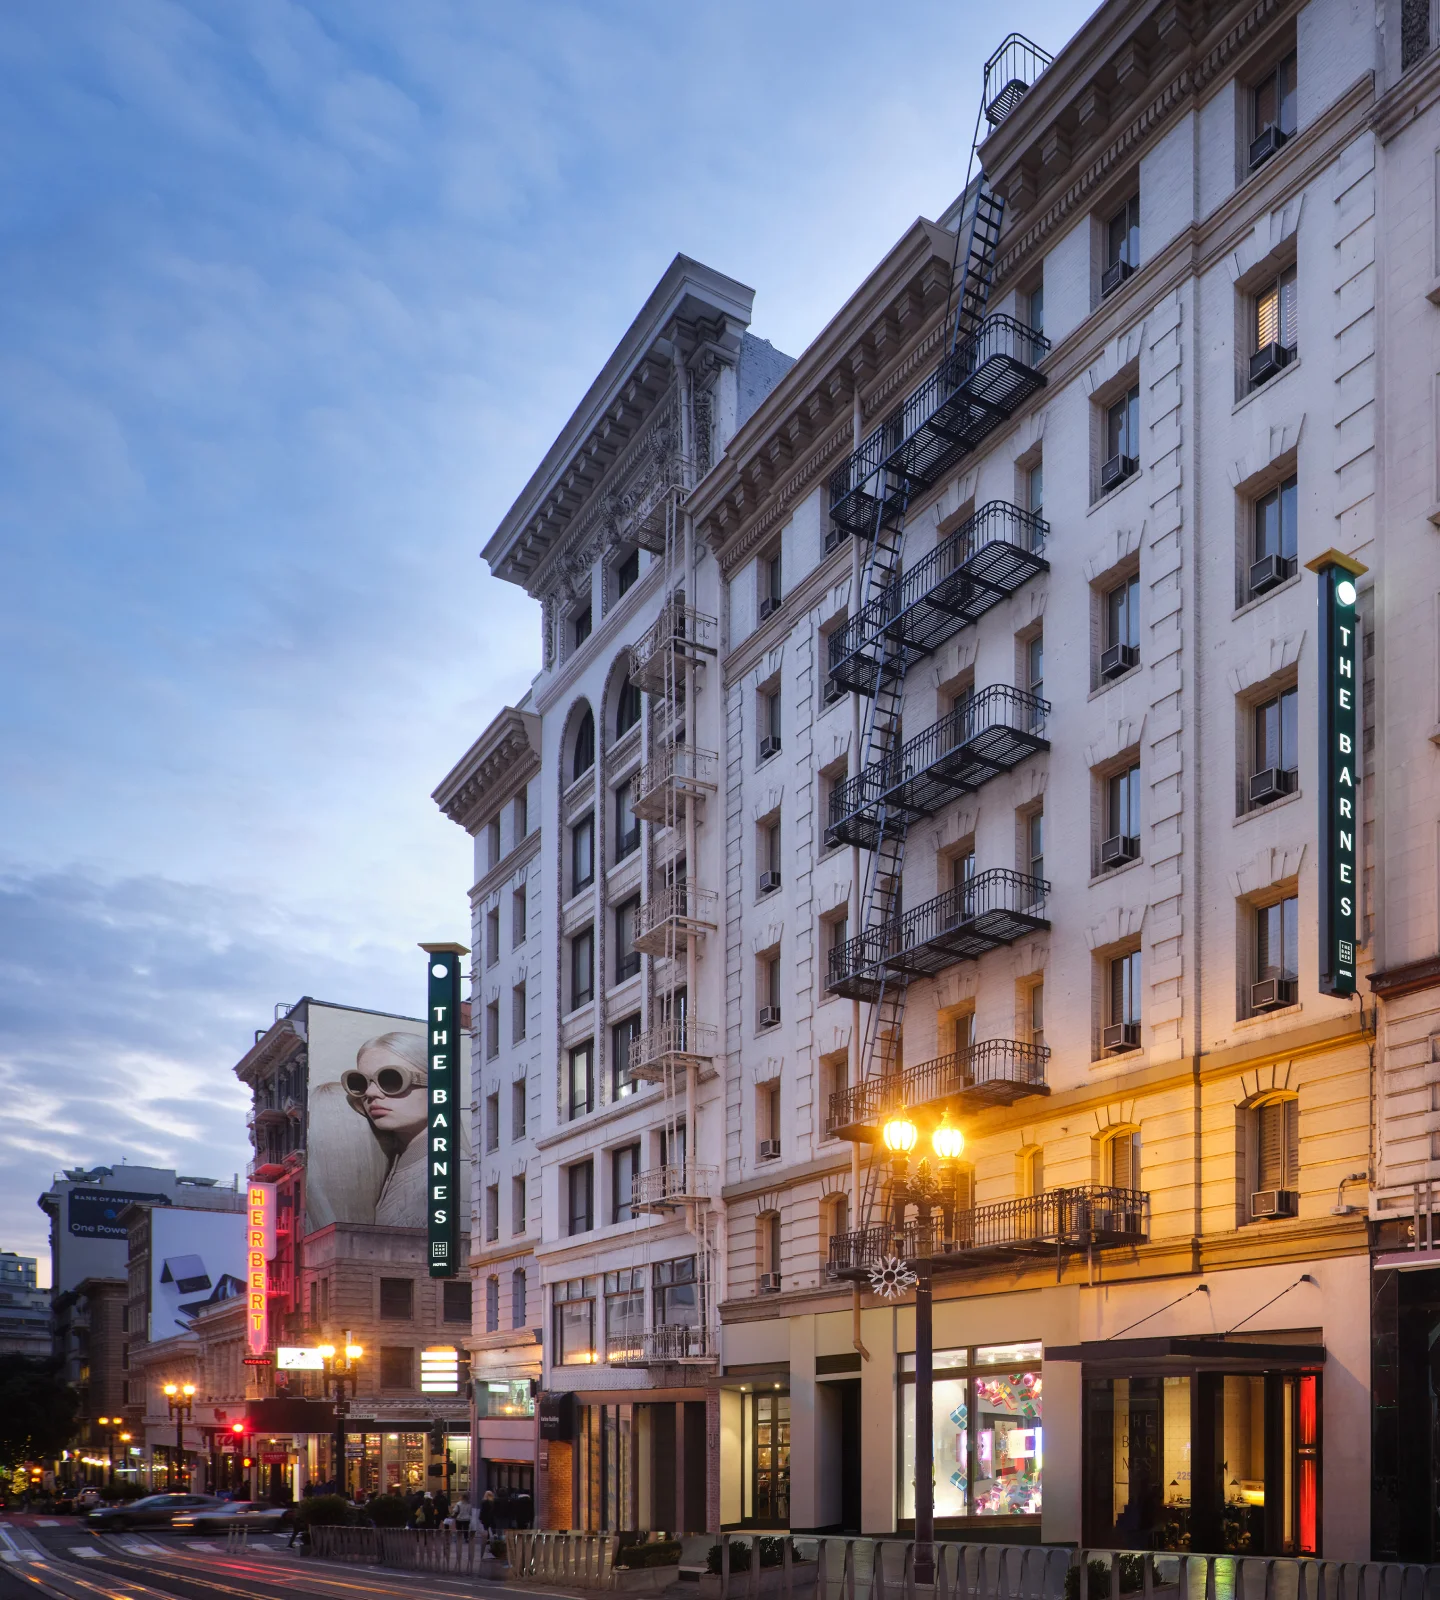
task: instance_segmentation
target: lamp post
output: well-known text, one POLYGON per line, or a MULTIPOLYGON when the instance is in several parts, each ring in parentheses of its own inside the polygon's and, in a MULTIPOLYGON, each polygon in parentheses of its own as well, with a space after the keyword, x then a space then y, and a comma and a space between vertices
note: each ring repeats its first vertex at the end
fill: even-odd
POLYGON ((317 1348, 325 1364, 327 1385, 333 1389, 335 1422, 334 1447, 334 1475, 338 1492, 344 1495, 346 1488, 346 1419, 349 1409, 349 1397, 355 1394, 359 1362, 364 1353, 362 1346, 351 1342, 350 1332, 346 1329, 343 1346, 322 1345, 317 1348))
POLYGON ((108 1462, 108 1486, 113 1490, 115 1482, 115 1473, 114 1450, 115 1435, 113 1430, 119 1427, 123 1419, 118 1417, 102 1416, 96 1418, 97 1424, 107 1432, 108 1462))
POLYGON ((191 1416, 193 1399, 196 1392, 196 1385, 188 1382, 181 1384, 170 1382, 162 1386, 166 1397, 170 1415, 175 1424, 176 1432, 176 1463, 172 1470, 170 1487, 173 1493, 175 1487, 174 1476, 176 1470, 183 1474, 185 1457, 184 1444, 184 1426, 191 1416))
POLYGON ((938 1177, 931 1171, 928 1159, 922 1156, 912 1176, 909 1159, 919 1140, 919 1130, 902 1107, 884 1125, 881 1138, 890 1157, 889 1206, 894 1256, 906 1260, 915 1277, 915 1545, 912 1572, 917 1585, 935 1583, 933 1422, 933 1334, 931 1260, 935 1248, 933 1214, 937 1202, 942 1210, 944 1243, 951 1247, 954 1237, 956 1164, 964 1148, 964 1135, 944 1118, 931 1134, 931 1147, 941 1171, 938 1177), (907 1208, 913 1204, 918 1210, 913 1253, 907 1252, 907 1208))

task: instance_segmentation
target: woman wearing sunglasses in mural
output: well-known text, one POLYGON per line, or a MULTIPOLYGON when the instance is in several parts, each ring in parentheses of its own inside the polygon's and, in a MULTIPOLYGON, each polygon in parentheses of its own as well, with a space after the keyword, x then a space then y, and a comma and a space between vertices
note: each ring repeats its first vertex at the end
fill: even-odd
POLYGON ((357 1053, 356 1066, 342 1074, 341 1083, 352 1109, 364 1116, 389 1161, 375 1206, 375 1222, 381 1225, 425 1227, 426 1142, 427 1112, 425 1043, 421 1036, 391 1032, 366 1041, 357 1053))

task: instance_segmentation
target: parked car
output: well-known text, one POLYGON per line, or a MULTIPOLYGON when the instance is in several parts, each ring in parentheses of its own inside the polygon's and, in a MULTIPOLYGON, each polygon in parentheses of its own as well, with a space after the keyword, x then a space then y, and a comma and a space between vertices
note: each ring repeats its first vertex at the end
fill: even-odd
POLYGON ((147 1496, 129 1503, 92 1509, 86 1516, 86 1525, 96 1531, 123 1531, 134 1527, 169 1527, 180 1513, 209 1509, 222 1505, 216 1496, 172 1493, 147 1496))
POLYGON ((246 1528, 253 1532, 274 1532, 290 1525, 294 1515, 292 1508, 259 1501, 236 1501, 219 1504, 212 1508, 186 1509, 177 1513, 173 1522, 175 1529, 203 1533, 225 1532, 233 1528, 246 1528))

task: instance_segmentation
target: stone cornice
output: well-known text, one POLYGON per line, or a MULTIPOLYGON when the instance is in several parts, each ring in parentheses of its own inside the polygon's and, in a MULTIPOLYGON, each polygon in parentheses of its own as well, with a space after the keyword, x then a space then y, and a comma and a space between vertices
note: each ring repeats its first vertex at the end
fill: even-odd
POLYGON ((481 902, 497 889, 502 886, 539 854, 542 834, 537 826, 521 844, 504 857, 471 888, 468 895, 472 903, 481 902))
POLYGON ((1419 65, 1404 74, 1399 81, 1378 100, 1373 112, 1372 125, 1382 142, 1387 143, 1407 128, 1424 112, 1430 109, 1440 97, 1440 50, 1432 50, 1429 56, 1419 65))
POLYGON ((447 817, 472 833, 540 768, 541 720, 537 714, 506 706, 432 793, 432 798, 447 817))

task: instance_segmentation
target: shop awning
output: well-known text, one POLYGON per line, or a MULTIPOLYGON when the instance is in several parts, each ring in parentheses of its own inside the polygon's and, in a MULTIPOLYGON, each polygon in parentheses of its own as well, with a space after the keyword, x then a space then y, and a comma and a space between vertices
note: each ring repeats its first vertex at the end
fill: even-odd
POLYGON ((1204 1336, 1164 1336, 1086 1341, 1076 1345, 1044 1346, 1043 1361, 1074 1361, 1089 1367, 1134 1369, 1138 1364, 1161 1368, 1190 1368, 1198 1365, 1217 1370, 1252 1372, 1289 1368, 1313 1368, 1323 1365, 1327 1356, 1323 1344, 1308 1342, 1263 1342, 1228 1339, 1223 1335, 1204 1336))

